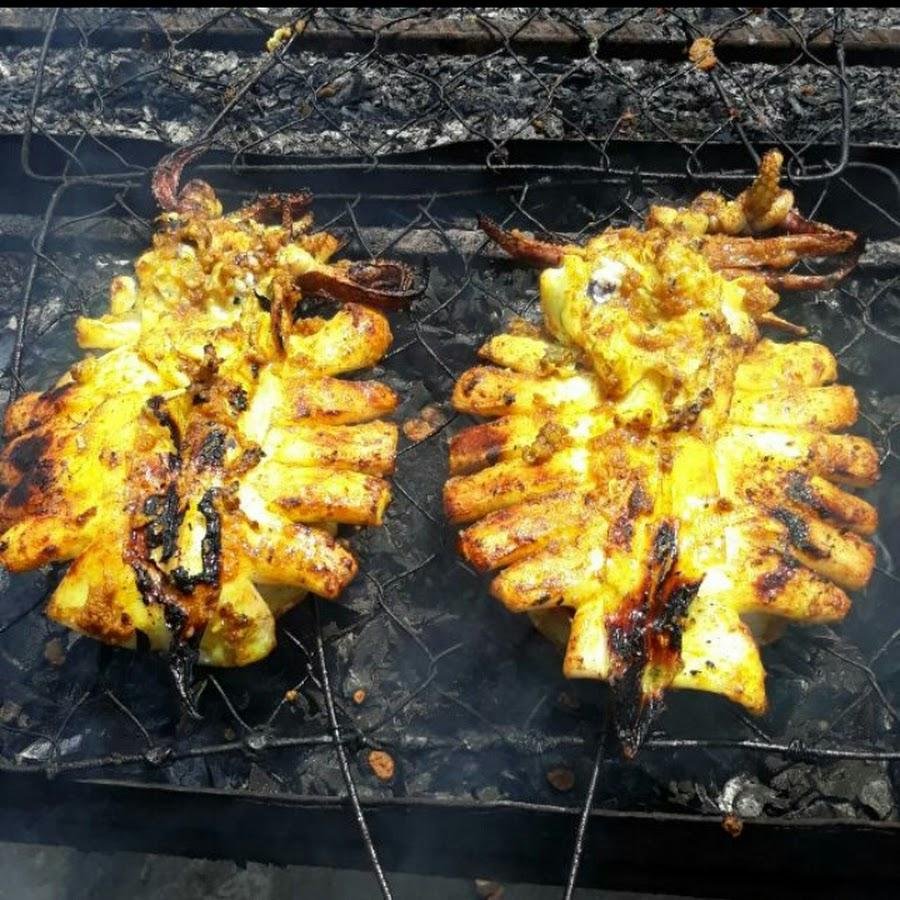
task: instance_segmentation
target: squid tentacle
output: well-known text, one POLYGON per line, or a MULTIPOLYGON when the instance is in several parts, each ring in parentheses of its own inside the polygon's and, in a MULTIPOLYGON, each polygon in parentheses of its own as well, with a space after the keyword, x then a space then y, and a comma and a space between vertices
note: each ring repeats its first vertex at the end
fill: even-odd
POLYGON ((406 264, 394 261, 376 259, 371 261, 316 267, 296 277, 296 283, 305 292, 322 294, 335 300, 391 309, 401 308, 423 294, 427 281, 427 273, 416 273, 414 269, 406 264))
POLYGON ((557 244, 540 240, 515 229, 509 230, 505 229, 488 216, 482 215, 477 219, 480 229, 509 254, 516 259, 538 268, 558 267, 566 253, 583 253, 582 248, 573 245, 557 244))
POLYGON ((189 182, 184 189, 178 190, 183 168, 206 152, 210 144, 204 143, 180 148, 165 156, 154 169, 151 181, 151 187, 153 195, 161 209, 168 212, 191 212, 195 207, 191 200, 199 192, 210 189, 204 182, 197 180, 189 182))
MULTIPOLYGON (((421 277, 408 265, 394 261, 378 259, 368 262, 325 264, 320 258, 320 264, 295 277, 295 286, 307 293, 318 293, 340 302, 352 302, 375 307, 394 309, 403 307, 422 294, 427 283, 427 271, 421 277)), ((184 167, 208 150, 209 143, 201 143, 173 151, 161 160, 154 170, 151 182, 152 192, 159 206, 166 212, 204 217, 221 215, 221 207, 212 188, 201 180, 192 180, 183 188, 178 187, 184 167)), ((237 218, 264 223, 269 220, 279 221, 287 237, 292 237, 296 222, 307 210, 313 199, 311 191, 303 191, 263 195, 248 203, 237 214, 237 218)), ((278 301, 278 309, 273 309, 272 322, 277 347, 282 345, 282 302, 278 301)), ((339 245, 327 247, 326 257, 338 249, 339 245)), ((305 232, 313 220, 308 214, 305 219, 305 232)))
POLYGON ((261 223, 273 219, 279 219, 282 226, 287 230, 291 228, 296 218, 309 208, 313 200, 313 194, 306 189, 298 192, 270 194, 258 197, 243 207, 239 213, 240 217, 254 220, 261 223))

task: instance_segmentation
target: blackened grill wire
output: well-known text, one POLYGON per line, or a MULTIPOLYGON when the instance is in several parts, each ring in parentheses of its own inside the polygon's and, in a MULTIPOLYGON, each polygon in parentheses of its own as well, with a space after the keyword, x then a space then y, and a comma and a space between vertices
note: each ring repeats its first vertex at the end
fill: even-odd
POLYGON ((315 619, 317 628, 316 641, 316 652, 321 674, 323 690, 336 753, 349 798, 361 835, 365 848, 373 869, 381 892, 385 900, 391 900, 391 892, 378 858, 359 800, 349 767, 345 750, 342 744, 339 726, 336 715, 334 698, 329 677, 324 645, 322 638, 321 623, 318 598, 314 598, 315 619))
MULTIPOLYGON (((600 33, 586 30, 571 12, 535 10, 512 30, 500 30, 491 16, 475 14, 495 47, 444 83, 431 74, 415 73, 437 99, 394 131, 395 138, 443 115, 459 125, 455 136, 485 140, 491 148, 482 163, 458 164, 456 170, 508 175, 513 173, 592 174, 628 178, 635 172, 614 165, 607 151, 610 137, 629 138, 630 121, 627 109, 603 139, 591 135, 553 106, 561 83, 583 76, 588 69, 622 81, 602 51, 603 43, 640 18, 640 11, 621 11, 619 21, 600 33), (523 163, 510 161, 511 142, 528 131, 529 123, 497 135, 459 109, 453 93, 467 71, 498 59, 510 61, 525 82, 538 85, 543 118, 558 117, 573 138, 598 151, 596 163, 523 163), (551 84, 518 49, 517 39, 534 21, 566 26, 588 41, 588 51, 551 84)), ((623 85, 654 134, 684 151, 684 172, 641 170, 644 178, 704 175, 721 181, 746 180, 754 165, 753 142, 768 140, 786 149, 794 180, 813 179, 828 184, 847 170, 851 123, 843 50, 844 14, 840 9, 827 21, 805 31, 776 10, 781 26, 792 34, 797 54, 789 65, 809 65, 838 84, 839 106, 813 138, 794 142, 768 125, 749 136, 741 116, 720 123, 705 137, 689 144, 659 117, 654 94, 662 80, 651 89, 623 85), (702 163, 704 148, 722 138, 725 131, 737 138, 749 154, 742 168, 710 171, 702 163), (827 139, 838 145, 836 164, 807 163, 805 154, 812 144, 827 139), (836 64, 825 63, 809 44, 828 28, 832 29, 836 64)), ((56 184, 33 242, 32 260, 22 292, 13 354, 7 375, 11 397, 18 393, 23 352, 27 349, 29 312, 39 268, 52 265, 44 250, 61 199, 68 190, 81 186, 118 187, 117 203, 128 213, 123 191, 146 184, 147 168, 133 162, 122 172, 122 155, 110 151, 107 137, 86 127, 74 146, 60 142, 53 133, 61 127, 43 116, 47 56, 61 22, 78 33, 77 44, 88 56, 94 36, 116 25, 114 12, 108 21, 77 22, 74 11, 55 10, 48 20, 36 66, 32 99, 23 128, 22 167, 29 178, 56 184), (32 154, 36 133, 63 151, 64 165, 58 174, 40 172, 32 154), (108 159, 110 170, 84 168, 81 151, 87 148, 108 159)), ((273 70, 307 80, 309 106, 301 115, 319 117, 357 147, 362 161, 308 163, 308 171, 410 173, 427 171, 428 165, 381 160, 396 148, 389 141, 365 147, 324 106, 322 98, 338 78, 353 77, 364 65, 381 60, 380 42, 405 22, 427 21, 427 11, 370 26, 360 14, 309 9, 295 17, 311 30, 318 24, 345 30, 354 41, 368 40, 369 48, 352 59, 338 75, 317 83, 315 71, 306 71, 291 45, 302 41, 303 29, 297 29, 275 53, 262 56, 249 75, 233 78, 222 107, 191 136, 195 140, 223 138, 234 150, 230 170, 246 176, 283 172, 285 165, 248 161, 246 154, 263 150, 269 135, 244 143, 227 133, 233 121, 259 105, 259 92, 271 87, 273 70)), ((48 736, 54 748, 43 767, 55 773, 87 771, 139 762, 165 764, 178 759, 244 752, 259 731, 254 749, 334 746, 349 801, 382 893, 390 897, 344 752, 369 737, 339 722, 340 707, 327 672, 326 650, 316 605, 316 654, 330 728, 318 735, 273 738, 257 728, 241 739, 174 751, 156 744, 137 718, 110 689, 105 697, 143 733, 149 748, 144 752, 62 761, 58 747, 63 731, 48 736)), ((776 753, 788 759, 825 761, 833 759, 900 760, 900 752, 860 747, 832 748, 764 740, 707 740, 650 736, 644 752, 697 747, 776 753)), ((153 11, 136 14, 149 30, 167 36, 161 64, 176 72, 178 47, 191 46, 228 16, 238 29, 252 24, 264 39, 270 24, 240 13, 217 14, 170 38, 164 20, 153 11)), ((589 790, 580 820, 566 895, 573 891, 606 738, 601 737, 589 790)), ((738 77, 722 62, 708 76, 719 98, 740 105, 738 77)), ((689 39, 710 31, 708 23, 690 13, 669 11, 672 25, 680 27, 689 39)), ((406 229, 425 219, 448 247, 455 245, 440 221, 429 214, 427 202, 406 229)), ((348 202, 344 223, 362 247, 367 243, 348 202)), ((416 693, 434 682, 439 657, 422 644, 430 672, 416 693)), ((416 327, 412 341, 419 343, 447 372, 451 371, 416 327)), ((750 13, 741 13, 717 26, 717 37, 744 23, 750 13)), ((777 83, 778 71, 752 86, 758 91, 777 83)), ((873 663, 900 635, 895 631, 873 657, 873 663)), ((102 113, 107 99, 98 87, 93 100, 102 113)), ((404 68, 404 62, 382 56, 388 69, 404 68)), ((6 771, 18 768, 19 764, 3 758, 0 763, 6 771)), ((873 670, 866 667, 875 691, 879 686, 873 670)), ((400 483, 397 490, 418 506, 400 483)), ((865 197, 876 210, 885 206, 865 197)), ((271 136, 289 126, 281 122, 271 136)), ((15 623, 0 624, 0 633, 15 623)))

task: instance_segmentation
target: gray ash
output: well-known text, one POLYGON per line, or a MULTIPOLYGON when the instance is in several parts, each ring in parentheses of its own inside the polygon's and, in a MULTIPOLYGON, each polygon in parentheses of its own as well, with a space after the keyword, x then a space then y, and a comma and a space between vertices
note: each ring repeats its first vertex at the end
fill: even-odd
MULTIPOLYGON (((362 51, 332 56, 309 50, 269 69, 239 103, 214 140, 232 152, 357 156, 416 151, 461 140, 590 140, 599 145, 607 139, 642 140, 734 141, 741 127, 750 141, 779 140, 800 148, 805 140, 837 141, 840 133, 840 78, 835 70, 802 57, 792 66, 734 63, 718 68, 723 94, 708 76, 686 62, 539 57, 526 63, 507 54, 484 57, 394 53, 367 54, 362 51)), ((180 146, 194 138, 198 122, 212 121, 247 76, 258 68, 265 32, 249 25, 253 49, 220 50, 174 47, 165 54, 142 47, 116 50, 105 47, 50 48, 45 67, 45 93, 36 116, 36 126, 55 134, 72 134, 86 128, 98 136, 160 140, 180 146)), ((898 69, 850 66, 847 73, 855 140, 897 142, 900 118, 898 69)), ((40 52, 36 47, 0 50, 0 132, 15 134, 23 132, 40 52)), ((538 21, 612 24, 623 20, 670 39, 684 36, 683 20, 672 14, 624 9, 602 14, 584 9, 538 16, 538 21)), ((752 15, 732 27, 776 27, 792 37, 814 33, 832 17, 815 9, 752 15)), ((701 31, 723 27, 737 18, 731 11, 686 11, 701 31)), ((872 10, 849 10, 848 30, 872 25, 872 10)), ((290 11, 268 10, 266 20, 271 26, 291 19, 290 11)), ((369 15, 398 16, 396 11, 372 9, 369 15)), ((137 16, 131 27, 155 27, 137 16)), ((890 24, 889 11, 883 11, 878 24, 890 24)))

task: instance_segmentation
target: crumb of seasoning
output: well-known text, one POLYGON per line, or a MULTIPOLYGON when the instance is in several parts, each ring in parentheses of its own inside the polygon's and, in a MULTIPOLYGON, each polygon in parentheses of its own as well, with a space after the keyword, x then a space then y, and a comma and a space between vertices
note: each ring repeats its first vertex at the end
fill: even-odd
POLYGON ((475 890, 476 896, 482 900, 500 900, 504 895, 504 887, 498 882, 487 879, 475 879, 475 890))
POLYGON ((363 703, 366 698, 366 691, 361 688, 353 692, 352 699, 355 704, 360 705, 363 703))
POLYGON ((433 434, 446 423, 447 419, 442 410, 434 405, 428 405, 423 408, 418 415, 403 423, 402 429, 405 436, 416 443, 424 440, 433 434))
POLYGON ((226 727, 223 731, 223 736, 227 741, 231 741, 235 739, 236 733, 230 727, 226 727))
POLYGON ((395 773, 395 764, 392 756, 385 751, 381 750, 373 750, 369 752, 367 759, 368 764, 372 771, 379 780, 386 782, 391 780, 395 773))
POLYGON ((575 777, 574 772, 570 769, 563 767, 558 767, 548 771, 546 777, 549 784, 556 790, 560 792, 568 792, 574 787, 575 777))
POLYGON ((714 51, 714 42, 709 37, 700 37, 695 39, 688 51, 688 56, 691 63, 700 70, 705 72, 709 71, 715 67, 718 61, 714 51))
POLYGON ((735 838, 739 837, 743 829, 743 821, 736 815, 732 813, 728 813, 724 818, 722 822, 722 827, 731 837, 735 838))
POLYGON ((284 697, 284 701, 291 703, 295 703, 297 700, 299 695, 296 689, 290 689, 285 692, 284 697))
POLYGON ((44 657, 52 666, 59 667, 63 665, 66 657, 62 642, 59 638, 53 638, 45 645, 44 652, 44 657))

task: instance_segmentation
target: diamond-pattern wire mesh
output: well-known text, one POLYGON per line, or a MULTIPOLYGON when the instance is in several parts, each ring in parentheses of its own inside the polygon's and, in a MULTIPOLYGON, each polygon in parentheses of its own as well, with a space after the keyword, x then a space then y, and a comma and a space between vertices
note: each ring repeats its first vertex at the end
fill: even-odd
MULTIPOLYGON (((449 16, 495 47, 476 56, 382 50, 393 32, 438 21, 439 13, 381 10, 377 31, 357 12, 304 10, 258 15, 202 12, 189 23, 155 11, 57 12, 41 46, 19 51, 23 82, 34 90, 29 115, 6 126, 28 134, 21 162, 34 181, 47 185, 43 217, 10 214, 4 230, 33 238, 33 250, 7 250, 2 270, 12 315, 0 345, 8 356, 7 389, 45 387, 78 356, 71 334, 74 314, 101 311, 109 278, 129 268, 150 234, 147 171, 163 149, 137 140, 212 141, 211 163, 197 167, 230 206, 250 192, 309 182, 316 188, 318 222, 348 235, 348 256, 396 255, 433 262, 428 294, 410 313, 394 317, 395 345, 377 375, 401 391, 404 422, 431 406, 441 425, 427 438, 403 442, 387 526, 353 535, 362 575, 337 605, 308 603, 279 624, 279 648, 269 661, 248 671, 199 674, 201 724, 179 722, 159 663, 72 638, 42 619, 38 609, 58 573, 40 572, 10 583, 0 630, 0 664, 6 686, 0 716, 3 765, 282 793, 342 795, 347 791, 333 752, 341 747, 360 795, 501 798, 582 804, 602 718, 602 688, 563 683, 557 658, 527 626, 487 601, 485 585, 457 559, 439 507, 448 435, 465 424, 447 405, 453 378, 475 361, 474 349, 510 314, 534 315, 535 279, 492 252, 472 226, 479 210, 538 231, 577 236, 639 217, 658 197, 687 198, 699 189, 685 174, 748 174, 755 160, 718 146, 769 141, 785 148, 795 176, 814 175, 801 192, 804 208, 836 222, 855 204, 858 225, 877 237, 896 236, 900 203, 892 173, 844 159, 854 120, 842 54, 809 49, 818 34, 843 32, 843 13, 739 12, 522 10, 510 29, 506 10, 449 16), (708 74, 688 63, 609 59, 603 49, 629 26, 650 37, 727 36, 765 23, 790 36, 797 50, 784 65, 720 63, 708 74), (518 39, 542 25, 585 39, 566 56, 520 52, 518 39), (217 29, 236 44, 253 33, 261 46, 281 22, 294 31, 273 53, 201 48, 217 29), (333 56, 302 49, 315 32, 345 33, 355 48, 333 56), (366 762, 373 748, 389 750, 398 769, 392 782, 378 782, 366 762), (555 767, 572 768, 579 789, 559 796, 544 776, 555 767), (137 51, 109 50, 107 33, 141 34, 137 51), (53 49, 67 30, 75 46, 53 49)), ((884 518, 878 572, 845 627, 793 633, 766 652, 773 713, 756 723, 717 699, 675 696, 637 764, 602 758, 596 803, 612 808, 691 809, 723 814, 747 792, 767 815, 820 814, 823 794, 856 816, 851 797, 827 782, 838 759, 874 783, 896 759, 896 667, 889 662, 900 619, 889 605, 896 581, 889 542, 895 517, 897 389, 887 365, 898 341, 896 252, 883 241, 863 270, 832 295, 788 309, 836 352, 862 399, 861 426, 883 449, 885 475, 877 498, 884 518)))

